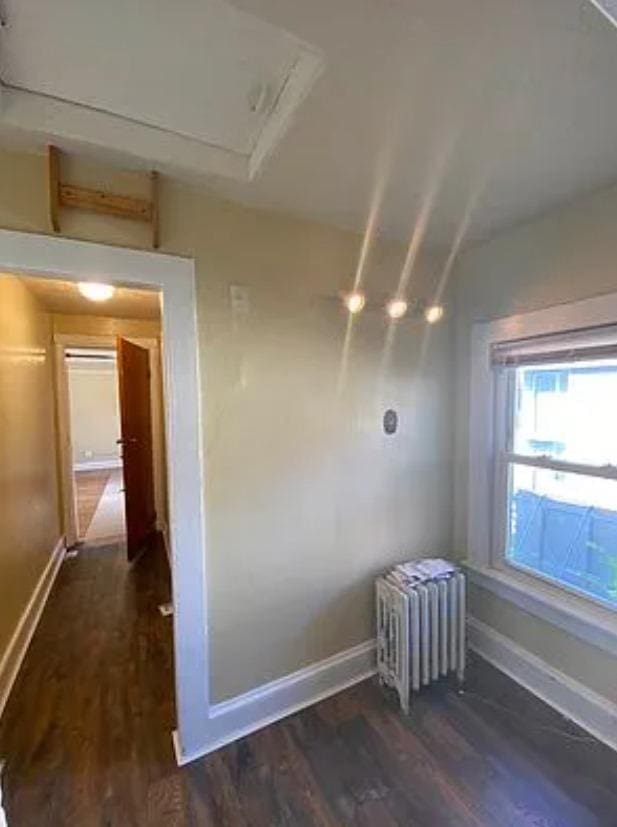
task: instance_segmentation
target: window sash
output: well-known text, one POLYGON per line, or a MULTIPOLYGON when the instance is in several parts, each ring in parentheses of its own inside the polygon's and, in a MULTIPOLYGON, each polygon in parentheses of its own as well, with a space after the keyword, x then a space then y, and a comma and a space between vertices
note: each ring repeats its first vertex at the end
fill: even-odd
POLYGON ((492 537, 490 545, 493 564, 499 566, 507 565, 506 557, 508 530, 509 463, 505 460, 512 444, 514 421, 514 410, 515 378, 513 370, 501 367, 494 371, 494 443, 495 447, 493 471, 493 504, 492 537))
MULTIPOLYGON (((494 369, 494 386, 493 407, 494 415, 493 494, 493 509, 491 551, 493 565, 502 568, 513 565, 507 558, 509 477, 511 467, 517 464, 617 481, 617 466, 609 464, 599 466, 591 464, 577 463, 555 459, 550 456, 519 454, 512 451, 514 431, 515 365, 495 364, 494 369)), ((541 576, 530 569, 530 573, 541 576)), ((593 599, 591 596, 584 594, 586 598, 593 599)), ((559 586, 558 581, 551 581, 559 586)))
POLYGON ((601 466, 558 460, 546 455, 533 456, 531 455, 523 455, 511 452, 504 452, 504 460, 508 465, 513 464, 523 465, 576 474, 614 480, 617 480, 617 466, 610 464, 606 464, 601 466))
MULTIPOLYGON (((496 378, 495 409, 495 435, 496 459, 498 464, 507 466, 512 463, 608 479, 617 480, 617 466, 609 463, 599 466, 594 464, 580 463, 557 459, 547 455, 520 454, 512 451, 514 440, 514 424, 515 418, 514 403, 516 388, 514 365, 498 365, 495 370, 496 378)), ((507 476, 504 481, 507 486, 507 476)), ((501 475, 497 474, 498 480, 501 475)))
POLYGON ((545 464, 534 462, 527 462, 528 457, 522 457, 524 461, 519 463, 519 455, 503 453, 497 460, 496 494, 495 501, 498 505, 493 523, 494 531, 492 549, 493 565, 502 570, 515 569, 585 600, 596 604, 617 613, 617 606, 614 601, 606 599, 585 589, 539 570, 519 560, 509 558, 507 554, 509 535, 509 477, 512 466, 519 464, 543 468, 562 470, 561 466, 569 466, 566 471, 584 476, 595 476, 617 481, 617 475, 597 474, 589 474, 588 469, 595 466, 582 466, 570 463, 552 462, 545 464), (499 479, 503 483, 499 491, 499 479))
POLYGON ((597 360, 617 357, 617 325, 606 325, 589 329, 574 330, 569 332, 494 343, 491 348, 490 357, 491 364, 495 367, 539 366, 552 363, 597 360))
POLYGON ((579 596, 584 600, 599 604, 616 612, 615 605, 577 588, 548 576, 530 567, 507 559, 508 529, 508 503, 510 470, 513 466, 522 465, 617 481, 617 467, 608 463, 601 466, 555 459, 550 456, 519 454, 512 450, 514 431, 514 400, 516 391, 515 370, 516 365, 495 364, 493 371, 493 471, 493 490, 492 505, 493 509, 491 549, 492 564, 499 569, 514 568, 524 572, 530 576, 549 583, 555 587, 579 596))

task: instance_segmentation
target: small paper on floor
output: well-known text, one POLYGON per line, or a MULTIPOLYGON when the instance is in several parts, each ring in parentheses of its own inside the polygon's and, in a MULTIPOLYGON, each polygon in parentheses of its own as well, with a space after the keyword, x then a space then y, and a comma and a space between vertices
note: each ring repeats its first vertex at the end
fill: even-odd
POLYGON ((161 615, 165 617, 173 615, 173 605, 170 601, 166 603, 160 604, 158 608, 161 615))

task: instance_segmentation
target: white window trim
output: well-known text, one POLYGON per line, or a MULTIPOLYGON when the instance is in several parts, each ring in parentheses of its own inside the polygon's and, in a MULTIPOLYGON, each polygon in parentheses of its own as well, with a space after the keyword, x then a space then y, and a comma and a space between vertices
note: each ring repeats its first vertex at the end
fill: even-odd
POLYGON ((499 435, 495 433, 495 413, 499 389, 491 366, 490 349, 497 343, 603 325, 615 324, 617 320, 617 292, 475 325, 473 326, 471 347, 469 457, 468 500, 468 530, 467 539, 469 576, 472 582, 512 602, 521 608, 617 656, 617 613, 590 599, 510 566, 499 567, 495 565, 491 546, 498 506, 495 500, 495 449, 499 435))

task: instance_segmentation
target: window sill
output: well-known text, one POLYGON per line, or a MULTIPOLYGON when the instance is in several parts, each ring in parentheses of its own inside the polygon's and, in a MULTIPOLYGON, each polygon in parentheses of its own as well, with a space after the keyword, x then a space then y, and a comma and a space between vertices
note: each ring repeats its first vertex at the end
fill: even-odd
POLYGON ((521 609, 617 657, 617 613, 543 582, 522 572, 480 566, 472 562, 464 563, 470 583, 485 589, 514 604, 521 609))

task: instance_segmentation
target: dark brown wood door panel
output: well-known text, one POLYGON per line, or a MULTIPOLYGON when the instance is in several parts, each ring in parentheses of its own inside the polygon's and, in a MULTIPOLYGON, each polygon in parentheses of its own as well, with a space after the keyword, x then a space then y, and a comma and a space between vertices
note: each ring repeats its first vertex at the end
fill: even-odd
POLYGON ((148 544, 155 530, 156 520, 154 493, 151 401, 150 382, 149 351, 125 339, 117 338, 117 349, 122 455, 123 462, 128 560, 133 560, 148 544))

